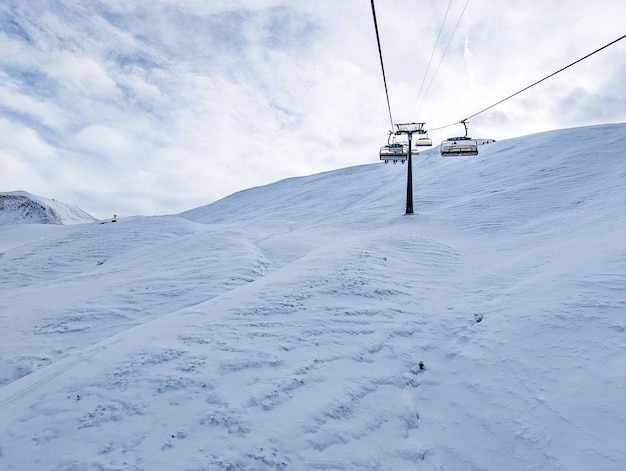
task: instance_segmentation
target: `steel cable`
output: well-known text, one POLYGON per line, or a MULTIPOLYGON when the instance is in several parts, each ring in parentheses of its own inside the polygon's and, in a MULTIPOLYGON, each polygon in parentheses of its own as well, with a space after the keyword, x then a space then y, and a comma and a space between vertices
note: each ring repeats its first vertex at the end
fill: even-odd
POLYGON ((385 73, 383 59, 378 28, 374 4, 374 0, 371 0, 371 4, 374 24, 375 28, 380 61, 383 78, 384 85, 390 120, 391 126, 391 130, 393 130, 393 122, 388 91, 385 73))

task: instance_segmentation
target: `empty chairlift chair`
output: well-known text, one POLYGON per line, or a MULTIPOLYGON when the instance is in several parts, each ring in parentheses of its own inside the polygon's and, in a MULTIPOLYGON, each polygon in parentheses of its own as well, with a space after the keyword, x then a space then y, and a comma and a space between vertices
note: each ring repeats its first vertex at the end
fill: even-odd
POLYGON ((392 133, 390 132, 387 145, 381 147, 379 153, 380 159, 387 163, 391 160, 394 164, 398 162, 404 163, 408 158, 408 143, 404 142, 389 142, 392 138, 392 133))
POLYGON ((468 137, 454 137, 443 141, 440 147, 440 152, 441 156, 473 156, 478 155, 478 150, 477 141, 468 137))
POLYGON ((407 144, 403 143, 393 143, 381 147, 379 155, 380 155, 380 160, 384 160, 387 164, 390 160, 394 163, 400 162, 403 163, 407 160, 408 156, 408 148, 407 144))
POLYGON ((413 155, 416 155, 423 150, 424 147, 428 147, 432 146, 432 141, 430 138, 426 137, 419 137, 421 138, 413 139, 412 144, 411 151, 413 155))
POLYGON ((413 142, 413 147, 418 149, 422 147, 428 147, 432 146, 432 139, 431 139, 427 137, 420 137, 413 142))
MULTIPOLYGON (((399 162, 404 163, 408 158, 408 141, 396 142, 388 142, 388 144, 380 148, 380 159, 387 163, 391 161, 395 163, 399 162)), ((432 146, 432 140, 427 136, 427 132, 420 130, 419 134, 425 135, 412 141, 411 148, 411 153, 417 155, 422 148, 432 146)), ((392 137, 395 133, 390 132, 389 140, 396 138, 392 137)))
POLYGON ((461 137, 455 137, 449 138, 442 142, 440 148, 440 155, 444 157, 447 156, 473 156, 478 155, 478 145, 476 140, 467 136, 467 125, 466 121, 462 121, 465 127, 465 136, 461 137))

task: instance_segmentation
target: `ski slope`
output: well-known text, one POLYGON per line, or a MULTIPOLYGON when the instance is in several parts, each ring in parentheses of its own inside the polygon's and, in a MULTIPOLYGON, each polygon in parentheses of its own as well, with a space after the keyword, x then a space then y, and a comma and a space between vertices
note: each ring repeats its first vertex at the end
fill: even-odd
POLYGON ((123 218, 114 224, 0 226, 0 470, 435 470, 623 470, 626 465, 626 224, 626 123, 547 132, 481 146, 479 156, 443 159, 434 148, 415 157, 413 171, 415 216, 403 216, 407 166, 377 163, 284 181, 238 193, 218 202, 177 215, 123 218))

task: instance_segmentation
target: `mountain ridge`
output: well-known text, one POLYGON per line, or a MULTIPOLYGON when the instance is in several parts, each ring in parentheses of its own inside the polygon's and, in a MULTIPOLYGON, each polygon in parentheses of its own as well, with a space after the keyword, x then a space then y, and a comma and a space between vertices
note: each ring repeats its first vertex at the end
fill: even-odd
POLYGON ((12 192, 0 192, 0 225, 21 224, 47 224, 66 225, 87 223, 96 221, 97 219, 76 206, 34 195, 25 191, 16 191, 12 192))

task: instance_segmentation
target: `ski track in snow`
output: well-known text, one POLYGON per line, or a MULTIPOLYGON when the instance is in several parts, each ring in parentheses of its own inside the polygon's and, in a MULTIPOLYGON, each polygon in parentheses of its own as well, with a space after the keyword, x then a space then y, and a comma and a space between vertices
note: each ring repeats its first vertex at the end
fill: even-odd
POLYGON ((92 224, 27 232, 16 226, 0 228, 0 333, 0 410, 3 426, 0 436, 0 466, 4 469, 96 470, 435 469, 623 469, 626 414, 623 363, 626 353, 626 230, 621 222, 626 214, 626 124, 551 132, 483 146, 477 158, 441 159, 429 151, 414 162, 415 217, 402 217, 405 166, 370 165, 296 179, 242 192, 213 204, 175 216, 124 219, 115 224, 92 224))

